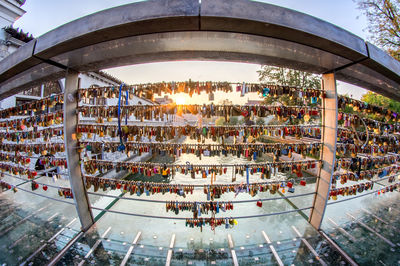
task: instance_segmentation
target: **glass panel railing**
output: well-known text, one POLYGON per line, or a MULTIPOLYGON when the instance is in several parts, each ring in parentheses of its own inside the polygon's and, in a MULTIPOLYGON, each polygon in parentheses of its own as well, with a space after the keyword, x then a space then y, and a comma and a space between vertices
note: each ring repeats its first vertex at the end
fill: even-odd
POLYGON ((60 261, 59 265, 76 265, 84 263, 100 265, 120 265, 123 261, 128 265, 164 265, 171 250, 171 265, 232 265, 233 255, 241 265, 278 265, 278 259, 286 265, 320 265, 321 261, 327 265, 346 265, 346 261, 341 256, 316 230, 312 228, 302 216, 297 216, 292 213, 281 215, 271 216, 269 220, 259 224, 241 238, 243 232, 238 232, 221 228, 215 228, 215 234, 204 233, 209 239, 205 239, 204 235, 191 234, 191 229, 185 232, 175 231, 170 227, 162 233, 156 233, 145 218, 135 218, 135 222, 127 220, 120 214, 105 213, 93 227, 76 243, 72 247, 60 261), (129 229, 135 224, 142 225, 142 231, 134 232, 129 229), (278 227, 269 223, 273 220, 285 221, 278 227), (109 220, 108 216, 114 217, 114 223, 108 224, 109 220))
MULTIPOLYGON (((41 188, 32 192, 31 183, 29 182, 17 186, 18 191, 15 193, 11 190, 1 193, 0 202, 1 200, 0 217, 1 222, 0 229, 0 241, 3 247, 3 251, 0 256, 0 262, 11 265, 34 262, 33 263, 43 264, 47 262, 65 246, 80 230, 80 223, 76 216, 75 206, 72 199, 68 199, 60 198, 56 188, 50 187, 45 191, 41 188)), ((43 177, 36 180, 45 183, 48 181, 43 177)))
POLYGON ((330 201, 323 221, 322 228, 329 236, 359 264, 372 264, 378 262, 387 265, 394 265, 400 260, 400 241, 399 232, 400 227, 398 226, 400 210, 398 204, 400 197, 399 192, 383 192, 382 189, 389 184, 382 182, 382 186, 376 183, 372 191, 367 191, 354 196, 350 200, 342 201, 348 197, 338 198, 338 201, 330 201))

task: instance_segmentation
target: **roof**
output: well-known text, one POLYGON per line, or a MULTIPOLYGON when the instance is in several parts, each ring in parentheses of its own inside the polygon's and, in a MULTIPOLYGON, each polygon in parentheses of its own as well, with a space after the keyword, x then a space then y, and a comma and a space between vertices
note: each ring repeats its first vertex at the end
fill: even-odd
POLYGON ((211 60, 247 62, 280 66, 315 73, 335 73, 336 79, 371 90, 396 100, 400 100, 400 63, 385 52, 355 35, 326 21, 292 10, 269 4, 245 0, 201 0, 149 0, 116 7, 98 12, 63 25, 31 41, 0 62, 0 99, 6 97, 44 80, 53 79, 65 76, 66 69, 70 68, 80 72, 93 71, 113 67, 135 64, 180 60, 211 60))
POLYGON ((119 79, 104 71, 100 70, 98 71, 92 71, 95 73, 101 76, 118 84, 120 84, 124 83, 123 81, 119 79))
POLYGON ((9 26, 4 28, 4 31, 10 35, 12 37, 16 39, 26 43, 34 39, 34 38, 31 33, 29 36, 29 32, 25 33, 22 29, 16 28, 11 27, 13 26, 9 26))
POLYGON ((261 100, 247 100, 247 104, 252 105, 256 105, 261 104, 265 101, 261 100))

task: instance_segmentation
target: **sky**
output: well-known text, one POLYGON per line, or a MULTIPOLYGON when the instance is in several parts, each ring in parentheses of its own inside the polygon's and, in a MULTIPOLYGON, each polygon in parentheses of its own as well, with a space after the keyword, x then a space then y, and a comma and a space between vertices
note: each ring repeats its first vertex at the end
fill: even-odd
MULTIPOLYGON (((256 71, 260 69, 260 65, 242 63, 203 61, 179 61, 172 62, 144 64, 108 69, 106 71, 129 84, 164 81, 184 81, 189 79, 205 81, 258 82, 258 76, 256 71)), ((37 37, 59 26, 86 15, 109 8, 138 1, 116 0, 40 0, 27 0, 23 8, 27 12, 13 25, 37 37)), ((367 40, 367 20, 357 8, 357 4, 352 0, 259 0, 263 2, 278 5, 305 13, 322 19, 345 29, 367 40)), ((364 89, 338 81, 338 91, 342 94, 347 93, 358 99, 365 93, 364 89)))

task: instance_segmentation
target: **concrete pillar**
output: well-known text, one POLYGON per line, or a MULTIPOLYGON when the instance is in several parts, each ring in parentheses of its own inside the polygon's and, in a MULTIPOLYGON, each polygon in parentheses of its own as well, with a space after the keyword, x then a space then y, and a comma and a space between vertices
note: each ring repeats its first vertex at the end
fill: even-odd
POLYGON ((65 82, 64 99, 64 139, 66 150, 69 178, 79 219, 80 219, 82 230, 87 230, 94 222, 93 215, 90 207, 90 203, 87 195, 86 190, 82 176, 79 162, 80 160, 77 150, 78 146, 78 142, 75 136, 77 124, 78 124, 78 116, 76 112, 78 104, 77 94, 79 85, 78 78, 79 73, 68 68, 65 82))
POLYGON ((313 227, 319 231, 327 204, 334 170, 336 151, 337 129, 338 122, 337 119, 338 114, 337 95, 336 82, 334 73, 329 73, 327 74, 323 74, 322 79, 322 89, 326 92, 326 96, 323 101, 322 124, 322 140, 324 144, 321 154, 321 158, 323 165, 320 171, 319 178, 316 183, 316 193, 314 198, 313 207, 310 216, 309 221, 313 227))

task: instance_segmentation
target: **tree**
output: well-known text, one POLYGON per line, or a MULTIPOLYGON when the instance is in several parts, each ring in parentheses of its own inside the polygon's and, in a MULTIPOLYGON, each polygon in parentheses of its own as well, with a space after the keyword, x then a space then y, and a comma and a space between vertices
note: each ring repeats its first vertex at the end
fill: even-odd
MULTIPOLYGON (((278 67, 264 65, 258 72, 260 82, 264 82, 279 85, 294 86, 298 87, 305 88, 321 89, 321 79, 320 75, 310 73, 302 71, 278 67)), ((283 105, 299 105, 303 104, 304 99, 300 99, 295 97, 290 97, 287 95, 281 95, 277 97, 264 97, 264 103, 268 105, 276 103, 279 103, 283 105)))
POLYGON ((357 0, 359 8, 367 17, 369 24, 368 29, 370 33, 370 38, 372 42, 384 49, 396 59, 400 61, 400 0, 357 0))
POLYGON ((374 105, 381 106, 388 109, 398 113, 400 113, 400 102, 396 101, 381 95, 372 92, 368 92, 362 96, 361 100, 368 103, 369 104, 374 105))
POLYGON ((215 123, 217 126, 221 126, 225 124, 225 118, 223 117, 218 117, 220 118, 216 119, 215 123))
POLYGON ((259 125, 264 125, 265 123, 265 122, 264 118, 260 117, 259 116, 256 120, 256 124, 259 125))
POLYGON ((321 80, 320 75, 310 73, 302 71, 284 68, 265 65, 261 67, 261 70, 257 71, 260 81, 280 85, 297 86, 305 88, 310 88, 321 89, 321 80))

